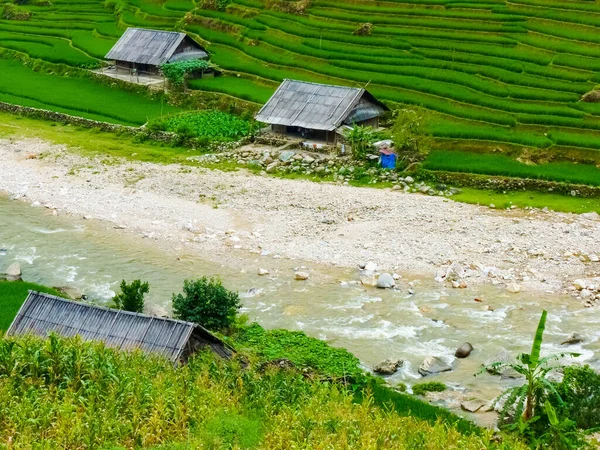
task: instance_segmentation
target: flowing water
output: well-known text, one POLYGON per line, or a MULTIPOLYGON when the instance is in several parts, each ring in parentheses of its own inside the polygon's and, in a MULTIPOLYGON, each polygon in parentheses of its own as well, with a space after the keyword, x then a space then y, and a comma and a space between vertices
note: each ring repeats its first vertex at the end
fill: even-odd
POLYGON ((583 354, 579 359, 600 368, 600 309, 584 309, 574 299, 552 295, 509 294, 492 285, 478 286, 462 289, 448 289, 434 282, 431 276, 418 279, 406 273, 398 291, 383 291, 352 284, 342 288, 340 281, 358 280, 358 271, 334 269, 306 263, 312 274, 310 280, 302 282, 293 280, 294 269, 303 262, 247 255, 247 271, 210 262, 188 250, 172 251, 160 248, 157 243, 102 224, 71 217, 53 216, 50 211, 0 197, 0 271, 16 260, 20 263, 26 280, 48 285, 77 287, 98 302, 107 302, 118 288, 121 279, 139 279, 150 281, 151 290, 147 302, 169 309, 172 292, 179 292, 184 280, 205 275, 219 275, 228 288, 240 290, 243 298, 244 312, 267 328, 297 329, 354 353, 368 367, 390 356, 405 359, 404 367, 391 379, 410 384, 420 379, 417 368, 426 356, 439 355, 451 362, 456 348, 465 341, 471 342, 476 349, 468 359, 453 361, 454 370, 432 378, 457 386, 478 397, 491 398, 506 387, 498 378, 486 375, 474 377, 482 362, 503 349, 515 355, 528 350, 542 309, 549 311, 543 352, 550 353, 566 350, 559 345, 571 332, 578 332, 587 340, 568 349, 583 354), (257 277, 258 266, 269 266, 274 277, 257 277), (407 294, 406 282, 415 279, 415 295, 407 294))

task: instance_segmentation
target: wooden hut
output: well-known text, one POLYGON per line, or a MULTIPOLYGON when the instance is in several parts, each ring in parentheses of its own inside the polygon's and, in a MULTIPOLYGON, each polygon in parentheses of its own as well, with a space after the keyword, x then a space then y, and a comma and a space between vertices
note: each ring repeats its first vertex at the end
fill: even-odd
POLYGON ((184 33, 135 28, 128 28, 118 41, 108 53, 105 58, 114 61, 117 68, 130 70, 134 69, 143 74, 158 74, 160 65, 171 62, 198 59, 207 59, 209 55, 205 49, 184 33))
POLYGON ((273 132, 287 135, 304 137, 329 143, 334 143, 337 139, 336 130, 345 125, 367 125, 375 128, 379 127, 379 116, 389 108, 364 89, 321 84, 285 79, 273 95, 256 116, 257 121, 270 125, 273 132))
POLYGON ((215 353, 224 358, 229 358, 233 353, 223 342, 201 326, 188 322, 113 309, 77 302, 38 292, 31 291, 7 332, 8 337, 30 334, 45 337, 52 332, 65 337, 79 335, 85 341, 102 341, 108 346, 123 350, 133 350, 138 349, 148 353, 157 353, 169 359, 174 363, 186 362, 189 357, 200 348, 208 347, 215 353))

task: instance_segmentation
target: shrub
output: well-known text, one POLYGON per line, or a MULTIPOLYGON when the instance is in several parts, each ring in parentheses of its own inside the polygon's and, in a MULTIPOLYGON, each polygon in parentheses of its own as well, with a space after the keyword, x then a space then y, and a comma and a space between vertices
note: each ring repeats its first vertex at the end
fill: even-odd
POLYGON ((211 278, 203 277, 195 281, 185 280, 182 294, 173 295, 173 309, 176 317, 183 320, 197 323, 209 329, 222 329, 231 325, 234 321, 241 304, 238 293, 227 290, 218 278, 211 278))
POLYGON ((411 152, 423 154, 428 152, 433 142, 431 135, 426 131, 429 123, 429 114, 426 110, 419 108, 405 109, 394 111, 395 119, 392 132, 396 148, 411 152))
POLYGON ((161 65, 160 68, 163 74, 168 81, 173 84, 179 86, 183 85, 187 74, 197 70, 206 70, 211 67, 210 63, 204 60, 196 59, 197 60, 180 61, 161 65))
POLYGON ((369 150, 372 150, 373 136, 373 131, 371 127, 365 126, 360 126, 356 125, 350 130, 348 132, 345 137, 352 148, 352 154, 355 159, 358 160, 364 159, 369 150))
POLYGON ((143 312, 144 306, 144 295, 149 292, 149 286, 148 282, 142 282, 138 279, 133 281, 131 284, 127 284, 125 280, 122 280, 120 285, 121 293, 116 295, 113 300, 117 309, 139 313, 143 312))
POLYGON ((572 366, 564 368, 564 378, 556 388, 565 404, 559 410, 563 416, 568 417, 576 422, 577 426, 583 429, 587 429, 600 427, 600 374, 593 369, 588 365, 584 366, 572 366))
POLYGON ((370 36, 372 33, 373 26, 372 24, 367 22, 368 23, 363 23, 359 25, 357 29, 353 32, 354 35, 361 36, 370 36))
POLYGON ((9 20, 22 21, 26 21, 30 19, 32 14, 31 12, 24 9, 14 4, 10 3, 6 3, 2 10, 2 19, 9 20))
POLYGON ((440 382, 427 382, 423 383, 416 384, 412 386, 412 390, 414 395, 425 395, 426 392, 444 392, 447 388, 445 384, 440 382))

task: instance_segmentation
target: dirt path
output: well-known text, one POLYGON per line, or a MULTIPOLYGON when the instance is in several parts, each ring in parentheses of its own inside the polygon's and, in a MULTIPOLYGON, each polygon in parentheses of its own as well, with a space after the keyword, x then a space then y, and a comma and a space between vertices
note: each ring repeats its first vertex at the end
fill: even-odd
POLYGON ((86 159, 59 146, 36 140, 0 140, 0 189, 17 198, 56 209, 59 214, 70 213, 111 222, 130 231, 163 241, 170 241, 192 246, 218 260, 225 261, 235 255, 256 259, 258 254, 287 257, 346 267, 372 261, 384 270, 417 272, 429 277, 455 261, 465 267, 467 282, 519 283, 523 288, 555 292, 565 288, 575 279, 600 275, 600 263, 591 261, 600 253, 600 218, 595 214, 578 215, 536 211, 501 211, 453 202, 443 198, 398 192, 295 180, 286 180, 240 172, 222 172, 196 168, 86 159))

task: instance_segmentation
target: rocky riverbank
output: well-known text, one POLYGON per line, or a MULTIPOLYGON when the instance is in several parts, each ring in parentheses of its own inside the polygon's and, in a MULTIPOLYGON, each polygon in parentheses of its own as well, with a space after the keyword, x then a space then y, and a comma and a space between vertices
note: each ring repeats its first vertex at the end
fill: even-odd
POLYGON ((337 184, 273 178, 266 174, 256 175, 245 171, 225 172, 197 167, 120 161, 105 157, 87 158, 60 146, 37 140, 0 140, 0 189, 15 198, 52 209, 57 214, 75 214, 110 222, 116 227, 154 239, 195 248, 212 259, 223 262, 235 256, 267 270, 269 258, 295 258, 343 267, 356 267, 371 260, 381 271, 418 273, 459 289, 467 284, 486 282, 504 286, 509 293, 527 290, 571 293, 591 306, 600 296, 600 263, 597 256, 600 252, 600 219, 597 214, 574 215, 535 210, 500 211, 451 201, 447 197, 404 193, 404 185, 399 189, 369 189, 337 184))

